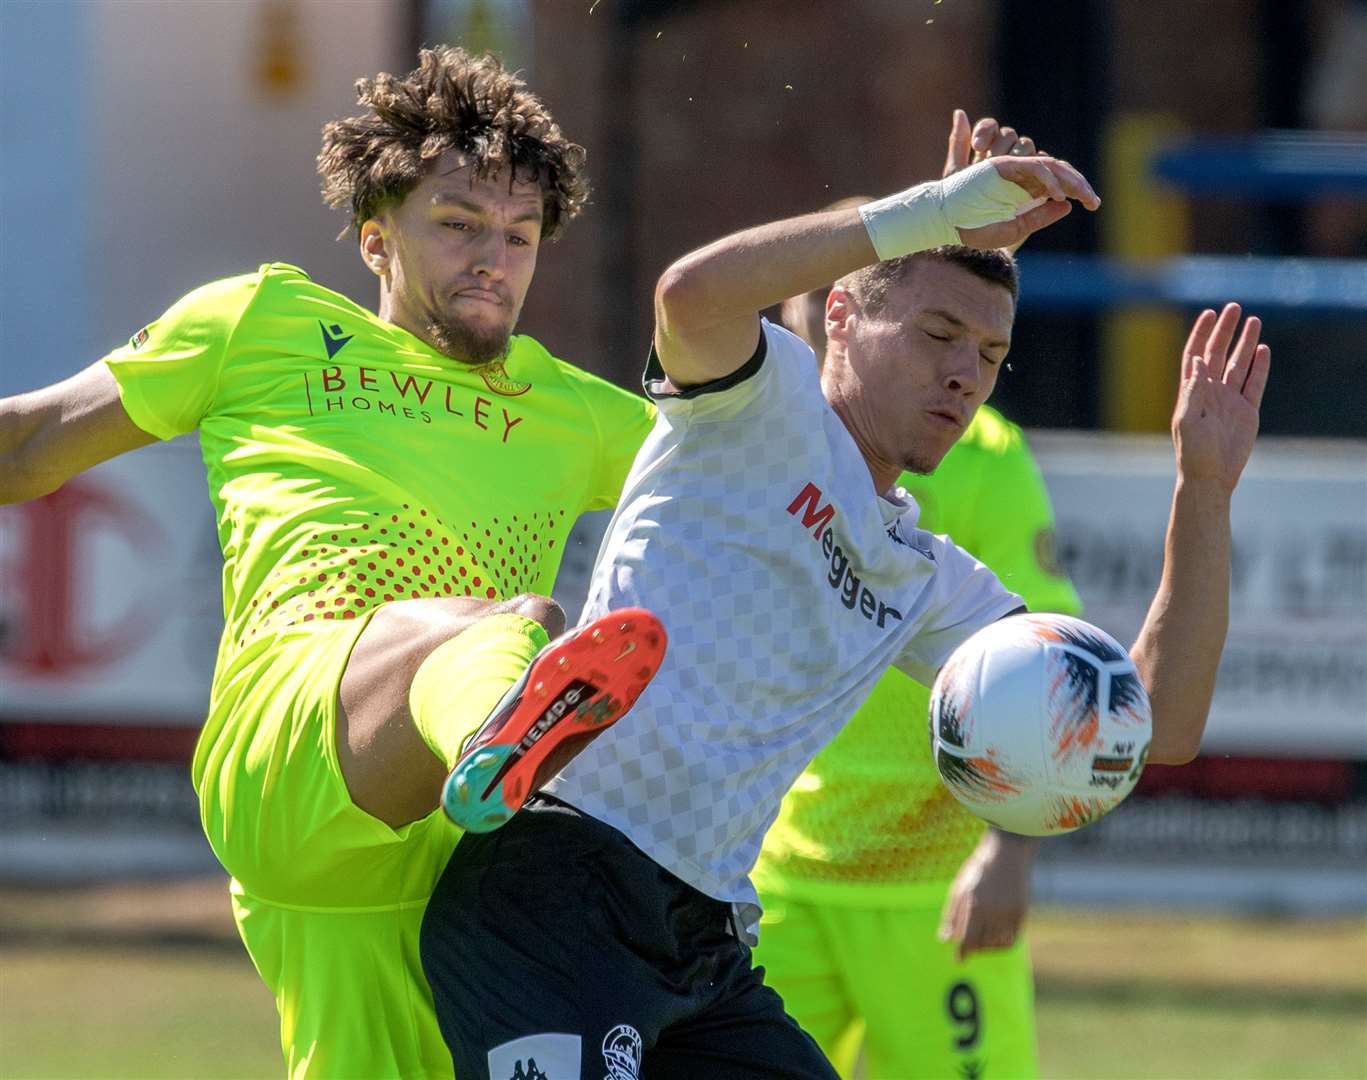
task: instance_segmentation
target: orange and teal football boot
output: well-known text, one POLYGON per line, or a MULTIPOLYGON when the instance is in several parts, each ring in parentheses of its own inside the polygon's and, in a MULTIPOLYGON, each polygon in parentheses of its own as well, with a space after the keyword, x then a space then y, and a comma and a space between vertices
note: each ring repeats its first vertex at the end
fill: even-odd
POLYGON ((499 827, 581 750, 629 710, 659 669, 667 646, 667 634, 657 617, 642 608, 627 608, 608 613, 557 638, 540 651, 516 684, 505 694, 483 725, 469 737, 443 787, 442 804, 447 815, 466 831, 487 832, 499 827))

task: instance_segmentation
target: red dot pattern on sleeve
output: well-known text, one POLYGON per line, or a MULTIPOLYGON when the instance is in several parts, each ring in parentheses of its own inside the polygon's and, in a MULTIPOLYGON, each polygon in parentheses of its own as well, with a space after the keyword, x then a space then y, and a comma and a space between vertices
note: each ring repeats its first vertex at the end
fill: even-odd
POLYGON ((260 592, 252 598, 237 643, 242 647, 258 635, 317 620, 353 619, 381 604, 398 600, 459 596, 498 601, 527 591, 538 578, 540 565, 556 545, 555 533, 564 529, 565 510, 555 509, 450 523, 423 508, 405 504, 388 512, 374 511, 347 521, 313 526, 302 547, 274 569, 260 592))

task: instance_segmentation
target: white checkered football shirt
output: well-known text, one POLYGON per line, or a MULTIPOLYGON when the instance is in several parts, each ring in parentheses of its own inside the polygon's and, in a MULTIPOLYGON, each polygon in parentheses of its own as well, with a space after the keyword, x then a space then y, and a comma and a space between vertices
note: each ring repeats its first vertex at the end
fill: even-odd
MULTIPOLYGON (((949 541, 915 528, 917 507, 901 488, 885 499, 874 495, 867 465, 846 428, 821 394, 816 357, 801 339, 765 321, 757 355, 734 376, 678 396, 648 385, 660 408, 658 422, 639 452, 597 558, 583 620, 630 605, 657 613, 670 636, 665 663, 631 712, 584 749, 545 790, 617 829, 662 866, 709 896, 737 904, 743 926, 752 931, 760 909, 748 875, 783 795, 820 748, 836 734, 892 663, 926 684, 960 641, 1023 604, 985 566, 949 541)), ((925 716, 907 716, 907 723, 925 726, 925 716)))

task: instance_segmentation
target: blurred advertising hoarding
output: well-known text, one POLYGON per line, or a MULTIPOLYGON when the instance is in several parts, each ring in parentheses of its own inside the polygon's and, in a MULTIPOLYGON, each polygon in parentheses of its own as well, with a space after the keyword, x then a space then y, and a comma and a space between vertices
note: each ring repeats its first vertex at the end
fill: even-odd
MULTIPOLYGON (((1133 796, 1096 825, 1045 843, 1036 871, 1036 895, 1045 900, 1141 905, 1152 903, 1300 912, 1367 911, 1367 446, 1360 442, 1265 440, 1259 444, 1234 496, 1230 626, 1201 755, 1184 767, 1149 766, 1133 796)), ((1087 619, 1133 641, 1157 584, 1175 465, 1168 438, 1035 434, 1032 440, 1057 510, 1060 559, 1080 591, 1087 619)))
MULTIPOLYGON (((1266 441, 1257 450, 1233 503, 1235 542, 1230 632, 1202 756, 1184 768, 1149 767, 1135 796, 1099 824, 1046 845, 1040 865, 1045 898, 1129 902, 1156 888, 1156 900, 1270 903, 1367 908, 1367 447, 1356 443, 1266 441)), ((90 822, 170 825, 180 831, 183 860, 204 858, 186 766, 205 707, 221 618, 220 557, 196 443, 184 438, 108 462, 37 503, 0 508, 0 817, 18 824, 0 848, 29 851, 28 859, 0 858, 0 874, 33 873, 51 864, 53 827, 68 830, 70 843, 90 845, 90 822)), ((1059 556, 1084 597, 1086 618, 1131 641, 1156 586, 1173 476, 1167 439, 1036 432, 1032 437, 1058 516, 1059 556)), ((608 513, 586 517, 570 540, 556 594, 572 616, 577 612, 608 513)), ((137 848, 155 867, 167 850, 154 843, 137 848)), ((91 845, 87 869, 119 846, 91 845)))
POLYGON ((215 864, 200 830, 188 764, 203 717, 222 618, 221 557, 196 439, 188 438, 154 445, 104 463, 44 499, 0 508, 0 821, 0 877, 18 880, 78 880, 210 871, 215 864))
POLYGON ((47 498, 0 509, 0 715, 37 721, 197 727, 202 719, 222 621, 221 557, 196 440, 178 439, 111 460, 76 478, 47 498))
MULTIPOLYGON (((1262 441, 1234 494, 1230 628, 1202 752, 1367 759, 1367 446, 1360 442, 1262 441)), ((1133 641, 1157 585, 1162 562, 1164 531, 1174 480, 1173 452, 1167 437, 1093 436, 1035 433, 1031 438, 1056 508, 1059 556, 1084 600, 1086 617, 1124 641, 1133 641)))

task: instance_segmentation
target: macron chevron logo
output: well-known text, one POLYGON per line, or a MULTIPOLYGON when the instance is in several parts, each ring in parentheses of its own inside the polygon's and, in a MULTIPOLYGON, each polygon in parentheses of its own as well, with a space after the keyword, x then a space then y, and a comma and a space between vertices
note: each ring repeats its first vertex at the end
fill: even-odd
POLYGON ((355 335, 343 335, 343 329, 339 323, 334 323, 330 328, 320 321, 318 321, 329 359, 333 358, 355 335))

